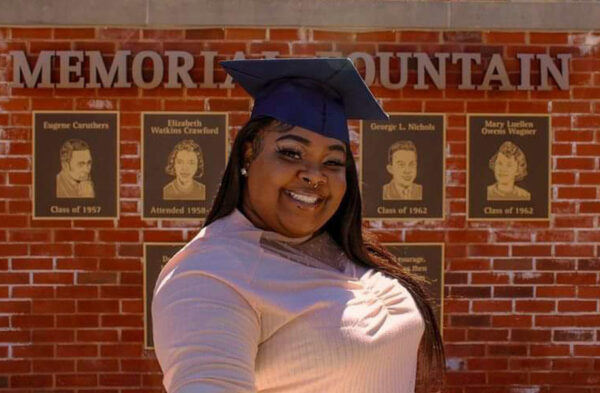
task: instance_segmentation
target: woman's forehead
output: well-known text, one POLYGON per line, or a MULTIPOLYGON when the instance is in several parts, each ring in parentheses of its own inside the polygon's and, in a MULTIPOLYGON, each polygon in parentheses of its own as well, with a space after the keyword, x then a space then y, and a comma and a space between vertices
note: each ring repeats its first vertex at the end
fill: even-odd
POLYGON ((269 141, 273 143, 286 140, 293 141, 309 147, 327 147, 336 150, 346 151, 345 143, 338 139, 320 135, 319 133, 297 126, 295 126, 282 132, 269 132, 268 135, 269 141))

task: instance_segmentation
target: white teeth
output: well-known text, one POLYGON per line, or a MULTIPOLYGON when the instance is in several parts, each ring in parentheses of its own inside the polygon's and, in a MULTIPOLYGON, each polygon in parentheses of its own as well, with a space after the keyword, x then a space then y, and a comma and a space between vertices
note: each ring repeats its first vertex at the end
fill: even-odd
POLYGON ((318 197, 314 196, 310 196, 299 194, 289 191, 288 194, 294 199, 304 203, 310 204, 314 204, 318 201, 318 197))

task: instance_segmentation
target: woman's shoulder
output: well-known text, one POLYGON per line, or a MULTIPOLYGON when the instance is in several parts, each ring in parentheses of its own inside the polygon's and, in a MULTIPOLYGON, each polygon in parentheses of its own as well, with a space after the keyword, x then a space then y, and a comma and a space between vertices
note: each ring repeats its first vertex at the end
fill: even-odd
POLYGON ((188 243, 176 254, 171 258, 161 271, 159 279, 167 276, 172 277, 187 274, 198 274, 214 277, 232 283, 248 283, 251 279, 260 255, 258 247, 246 239, 227 229, 227 223, 222 220, 217 220, 201 230, 195 238, 188 243))

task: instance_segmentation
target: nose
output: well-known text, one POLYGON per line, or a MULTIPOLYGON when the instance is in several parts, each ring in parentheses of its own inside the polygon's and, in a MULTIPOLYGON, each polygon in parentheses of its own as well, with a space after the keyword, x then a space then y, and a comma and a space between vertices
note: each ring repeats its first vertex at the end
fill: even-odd
POLYGON ((307 184, 312 187, 317 188, 318 186, 327 182, 327 177, 323 175, 323 173, 317 168, 313 166, 304 168, 299 174, 299 177, 307 184))

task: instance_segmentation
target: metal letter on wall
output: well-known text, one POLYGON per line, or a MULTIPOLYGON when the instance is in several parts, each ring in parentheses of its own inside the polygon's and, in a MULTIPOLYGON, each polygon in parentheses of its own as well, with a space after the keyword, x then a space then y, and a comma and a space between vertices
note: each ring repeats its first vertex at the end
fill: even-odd
POLYGON ((143 279, 144 313, 144 343, 145 349, 151 349, 154 347, 151 311, 152 298, 156 282, 160 272, 165 265, 186 243, 144 243, 143 279))
POLYGON ((418 276, 426 278, 427 282, 426 288, 433 301, 434 310, 440 333, 442 333, 443 321, 444 283, 444 243, 382 243, 396 258, 397 262, 411 273, 418 276))
POLYGON ((443 115, 433 114, 391 114, 389 121, 362 121, 361 126, 360 178, 363 202, 363 216, 367 219, 408 220, 444 219, 444 173, 445 119, 443 115))
POLYGON ((550 204, 550 158, 551 138, 550 117, 546 115, 468 115, 467 154, 467 202, 468 220, 549 220, 550 204))
POLYGON ((35 111, 33 115, 34 136, 33 141, 33 187, 34 191, 33 206, 33 219, 54 219, 117 218, 119 213, 118 195, 119 189, 119 118, 117 112, 57 112, 35 111))
POLYGON ((185 113, 178 112, 174 113, 142 113, 143 134, 142 161, 143 183, 143 218, 148 219, 158 218, 179 219, 202 219, 206 216, 218 189, 220 180, 225 167, 227 155, 227 118, 225 113, 185 113))

